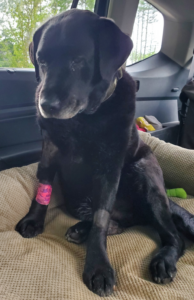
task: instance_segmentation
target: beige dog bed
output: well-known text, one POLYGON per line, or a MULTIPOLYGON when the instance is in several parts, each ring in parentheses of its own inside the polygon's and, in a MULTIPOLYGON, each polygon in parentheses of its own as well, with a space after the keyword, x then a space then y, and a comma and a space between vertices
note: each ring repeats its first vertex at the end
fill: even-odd
MULTIPOLYGON (((0 173, 0 283, 0 300, 34 300, 38 299, 59 300, 87 300, 100 299, 100 297, 90 292, 83 283, 82 278, 85 256, 85 245, 77 245, 67 242, 64 237, 66 230, 78 221, 62 212, 62 199, 59 187, 55 184, 51 201, 47 215, 44 234, 32 239, 23 239, 14 229, 16 223, 27 213, 32 199, 35 195, 37 184, 36 175, 37 163, 25 167, 10 169, 0 173)), ((167 285, 158 285, 152 282, 149 271, 149 265, 151 258, 161 243, 156 232, 150 228, 134 227, 127 230, 120 235, 108 237, 108 254, 112 265, 116 271, 117 277, 117 283, 115 293, 107 299, 135 299, 142 300, 147 299, 152 300, 163 299, 194 299, 194 243, 187 242, 186 254, 177 263, 178 272, 174 282, 167 285)), ((168 187, 183 187, 189 195, 194 195, 194 151, 180 148, 163 142, 145 133, 140 133, 143 140, 151 146, 163 170, 166 183, 168 187)), ((190 196, 185 200, 174 198, 173 200, 194 214, 194 197, 190 196)))

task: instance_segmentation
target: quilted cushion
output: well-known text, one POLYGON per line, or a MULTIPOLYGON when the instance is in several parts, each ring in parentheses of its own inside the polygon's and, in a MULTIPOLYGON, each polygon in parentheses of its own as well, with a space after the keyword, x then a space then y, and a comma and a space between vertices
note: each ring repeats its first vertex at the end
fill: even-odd
MULTIPOLYGON (((46 219, 44 233, 33 239, 23 239, 14 229, 16 223, 27 213, 32 199, 35 195, 37 186, 36 174, 37 164, 33 164, 25 167, 10 169, 0 173, 0 272, 0 300, 7 300, 77 300, 91 300, 100 298, 87 289, 82 280, 86 249, 85 244, 77 245, 67 242, 64 237, 66 230, 78 221, 64 213, 63 201, 58 184, 55 181, 53 192, 46 219)), ((137 300, 151 299, 158 300, 171 299, 175 300, 194 299, 194 245, 187 241, 187 251, 177 264, 178 272, 174 282, 167 285, 158 285, 152 282, 149 271, 149 264, 153 255, 160 245, 160 241, 156 232, 152 229, 145 227, 132 227, 120 235, 108 237, 107 249, 111 264, 116 271, 117 277, 116 291, 107 299, 122 300, 132 299, 137 300)), ((192 184, 194 176, 194 151, 190 151, 167 144, 146 134, 141 135, 144 141, 149 144, 156 155, 163 170, 165 179, 168 185, 174 187, 183 187, 190 193, 194 195, 194 188, 192 184)), ((188 196, 187 200, 172 199, 177 203, 184 207, 194 214, 194 197, 188 196)))

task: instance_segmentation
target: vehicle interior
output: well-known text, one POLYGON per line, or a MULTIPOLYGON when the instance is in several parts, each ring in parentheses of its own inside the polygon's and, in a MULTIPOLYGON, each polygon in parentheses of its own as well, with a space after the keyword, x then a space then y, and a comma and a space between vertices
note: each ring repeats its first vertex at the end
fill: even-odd
MULTIPOLYGON (((194 4, 192 0, 180 0, 172 1, 150 0, 149 2, 136 0, 118 0, 102 1, 98 0, 93 2, 95 12, 101 16, 106 16, 113 19, 122 31, 132 36, 134 25, 137 20, 139 5, 143 2, 147 4, 161 15, 163 19, 163 25, 160 21, 160 27, 156 31, 155 36, 160 35, 161 43, 160 49, 157 53, 145 55, 135 60, 135 62, 127 61, 126 68, 127 72, 138 82, 139 88, 137 94, 136 113, 136 117, 147 115, 153 115, 162 123, 163 128, 150 133, 167 142, 177 145, 180 125, 178 111, 181 105, 179 98, 181 91, 187 80, 192 58, 194 43, 194 4)), ((35 89, 37 85, 33 68, 17 68, 8 65, 0 69, 0 120, 1 124, 0 129, 0 170, 29 164, 39 160, 41 149, 41 134, 36 122, 36 110, 34 100, 35 89)), ((140 25, 144 28, 146 20, 140 11, 139 16, 140 25)), ((141 38, 145 40, 146 37, 141 27, 134 33, 140 36, 144 34, 141 38)), ((145 46, 141 40, 141 47, 145 46)), ((134 40, 134 48, 136 44, 136 40, 134 40)))
MULTIPOLYGON (((92 300, 99 299, 99 296, 91 292, 84 284, 82 279, 85 257, 85 244, 79 245, 68 242, 65 238, 65 232, 78 221, 66 213, 64 202, 56 176, 53 186, 53 190, 45 221, 44 232, 33 238, 22 238, 15 230, 15 226, 28 212, 31 204, 37 193, 38 181, 36 175, 38 163, 41 157, 42 137, 36 118, 35 93, 37 85, 35 71, 29 59, 28 46, 37 27, 48 18, 64 10, 70 9, 73 0, 16 0, 8 1, 2 0, 0 4, 0 172, 0 254, 0 299, 5 300, 92 300)), ((176 203, 194 215, 194 147, 182 147, 181 140, 185 128, 188 134, 194 138, 194 128, 190 125, 183 127, 188 115, 194 121, 194 107, 191 111, 191 101, 182 91, 189 81, 193 83, 194 63, 193 55, 194 43, 194 0, 79 0, 78 9, 89 9, 100 16, 113 19, 123 32, 132 37, 134 48, 124 66, 136 83, 136 119, 147 116, 155 117, 162 127, 147 131, 143 126, 139 132, 140 138, 149 146, 156 157, 162 170, 166 188, 173 193, 167 196, 176 203), (176 192, 180 188, 185 192, 184 197, 176 192)), ((174 281, 164 285, 153 283, 149 269, 150 261, 162 243, 154 229, 147 226, 136 226, 127 229, 121 234, 107 237, 107 250, 109 259, 116 273, 116 284, 112 296, 101 299, 130 300, 192 300, 194 293, 194 243, 185 238, 186 250, 177 265, 178 273, 174 281)))

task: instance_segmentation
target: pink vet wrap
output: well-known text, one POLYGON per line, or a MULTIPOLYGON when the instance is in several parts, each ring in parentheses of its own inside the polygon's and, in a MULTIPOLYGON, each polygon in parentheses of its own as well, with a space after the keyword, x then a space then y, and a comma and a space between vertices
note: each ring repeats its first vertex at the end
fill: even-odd
POLYGON ((43 184, 39 183, 38 189, 36 197, 36 200, 39 204, 43 205, 47 205, 49 204, 52 191, 52 186, 50 185, 43 184))

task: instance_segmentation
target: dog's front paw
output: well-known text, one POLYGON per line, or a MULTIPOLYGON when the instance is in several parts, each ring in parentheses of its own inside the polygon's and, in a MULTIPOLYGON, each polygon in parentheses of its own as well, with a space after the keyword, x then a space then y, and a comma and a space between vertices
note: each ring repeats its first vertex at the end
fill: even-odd
POLYGON ((21 237, 28 238, 32 238, 42 233, 44 228, 44 225, 41 221, 41 223, 31 217, 27 215, 22 219, 21 219, 17 225, 16 224, 15 230, 23 236, 21 237))
POLYGON ((110 265, 109 264, 106 264, 98 266, 95 268, 91 269, 91 267, 89 268, 85 267, 85 269, 83 275, 83 280, 87 287, 96 294, 102 297, 109 296, 113 292, 115 284, 115 276, 114 271, 110 265))
POLYGON ((174 261, 171 260, 166 257, 161 257, 161 255, 156 255, 151 262, 150 267, 151 274, 154 282, 158 283, 159 284, 166 284, 172 281, 176 275, 177 269, 176 271, 176 267, 174 261))

